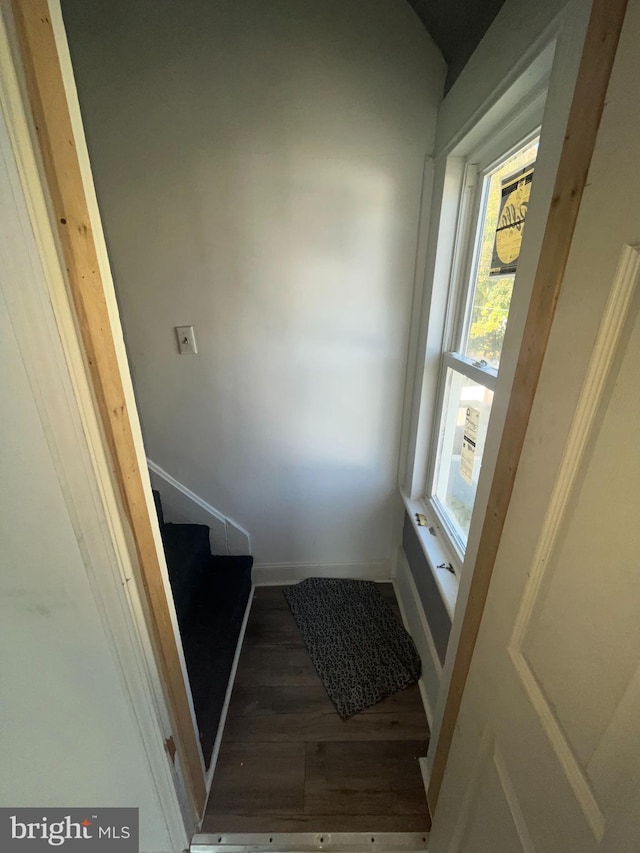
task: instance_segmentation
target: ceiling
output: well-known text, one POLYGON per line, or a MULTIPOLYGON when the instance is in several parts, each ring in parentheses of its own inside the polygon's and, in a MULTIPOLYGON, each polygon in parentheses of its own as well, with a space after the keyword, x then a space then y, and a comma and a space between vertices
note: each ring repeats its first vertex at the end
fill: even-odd
POLYGON ((410 4, 441 51, 448 66, 445 91, 449 89, 474 51, 491 23, 506 0, 407 0, 410 4))

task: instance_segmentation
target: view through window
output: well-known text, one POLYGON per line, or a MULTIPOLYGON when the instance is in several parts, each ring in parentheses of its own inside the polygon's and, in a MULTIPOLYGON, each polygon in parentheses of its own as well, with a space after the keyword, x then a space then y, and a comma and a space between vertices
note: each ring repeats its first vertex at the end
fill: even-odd
POLYGON ((536 137, 484 175, 481 187, 482 198, 477 226, 474 230, 474 249, 470 271, 463 283, 463 297, 451 351, 443 353, 442 376, 439 404, 439 430, 434 463, 430 501, 449 533, 457 550, 462 554, 465 549, 475 498, 508 317, 538 145, 536 137))

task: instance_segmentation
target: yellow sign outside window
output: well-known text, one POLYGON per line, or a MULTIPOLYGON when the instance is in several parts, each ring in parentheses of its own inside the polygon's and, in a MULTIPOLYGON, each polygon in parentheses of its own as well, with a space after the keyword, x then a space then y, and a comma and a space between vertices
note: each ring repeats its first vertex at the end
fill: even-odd
POLYGON ((530 194, 534 167, 530 166, 513 175, 502 182, 500 210, 495 237, 491 268, 491 276, 505 275, 515 273, 519 256, 530 194))

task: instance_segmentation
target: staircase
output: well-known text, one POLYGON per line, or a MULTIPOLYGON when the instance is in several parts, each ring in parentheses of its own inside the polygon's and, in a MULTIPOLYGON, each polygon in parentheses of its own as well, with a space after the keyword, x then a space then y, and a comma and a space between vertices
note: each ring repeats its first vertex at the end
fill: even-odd
POLYGON ((254 559, 250 556, 213 556, 210 549, 209 528, 201 524, 174 524, 164 522, 160 493, 153 491, 187 668, 205 764, 209 767, 245 612, 251 589, 251 568, 254 559))

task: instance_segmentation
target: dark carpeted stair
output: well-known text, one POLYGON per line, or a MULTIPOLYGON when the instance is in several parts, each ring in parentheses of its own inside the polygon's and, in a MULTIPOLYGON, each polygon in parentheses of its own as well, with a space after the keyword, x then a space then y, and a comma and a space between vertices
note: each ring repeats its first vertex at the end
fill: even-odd
POLYGON ((225 697, 239 635, 251 587, 252 557, 210 557, 208 571, 192 609, 187 629, 183 633, 183 643, 203 752, 208 766, 225 697), (215 720, 215 725, 203 725, 200 720, 207 721, 215 720))
POLYGON ((161 528, 162 537, 174 602, 181 632, 184 633, 189 623, 193 604, 205 582, 208 566, 211 556, 209 537, 209 529, 206 525, 164 523, 161 528))
POLYGON ((165 523, 159 493, 154 490, 154 495, 189 678, 205 762, 209 766, 241 627, 251 587, 251 569, 253 560, 251 556, 227 557, 211 555, 209 543, 209 528, 204 525, 165 523))

